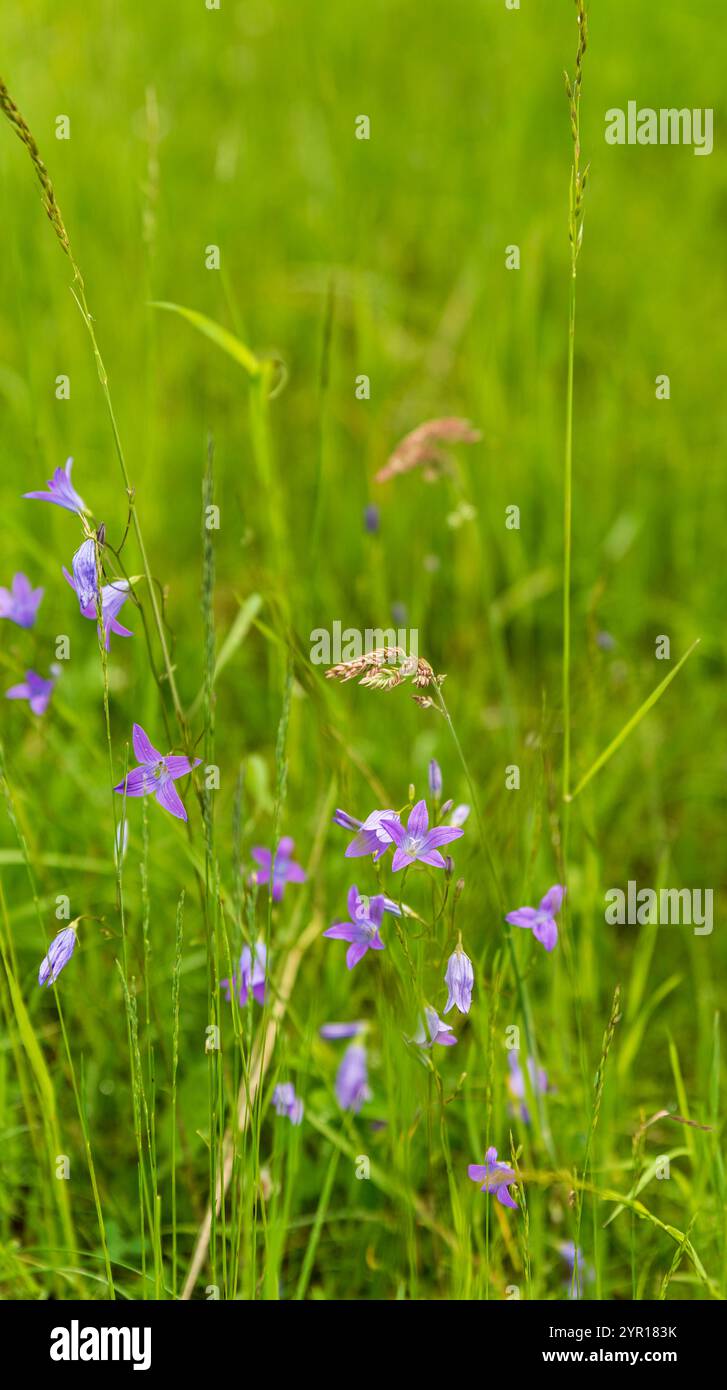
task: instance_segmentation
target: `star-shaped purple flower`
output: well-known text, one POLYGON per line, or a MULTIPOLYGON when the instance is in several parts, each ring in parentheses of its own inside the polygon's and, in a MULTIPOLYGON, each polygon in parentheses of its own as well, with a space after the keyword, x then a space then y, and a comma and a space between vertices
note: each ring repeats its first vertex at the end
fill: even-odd
POLYGON ((264 1005, 266 994, 266 948, 264 943, 258 941, 252 953, 249 946, 243 946, 239 964, 239 975, 233 975, 232 980, 225 978, 220 981, 221 988, 225 989, 227 1000, 231 1001, 231 988, 237 990, 240 1007, 247 1005, 251 994, 259 1005, 264 1005))
POLYGON ((70 511, 80 513, 86 512, 88 508, 72 485, 71 480, 72 458, 68 458, 65 468, 57 467, 47 485, 48 491, 33 491, 23 494, 25 498, 48 501, 70 511))
MULTIPOLYGON (((306 881, 306 875, 301 865, 292 859, 294 841, 289 835, 281 838, 275 856, 272 874, 272 898, 275 903, 282 899, 285 886, 289 882, 301 883, 306 881)), ((262 885, 270 882, 271 872, 271 851, 263 847, 254 847, 250 853, 260 868, 251 875, 251 882, 262 885)))
POLYGON ((134 724, 132 738, 135 755, 140 765, 129 772, 126 777, 114 790, 129 797, 140 797, 152 794, 163 808, 179 819, 187 821, 187 813, 174 785, 174 781, 186 775, 202 761, 198 758, 192 760, 182 755, 163 755, 151 745, 149 738, 141 726, 134 724))
MULTIPOLYGON (((118 620, 118 614, 129 596, 129 585, 126 579, 116 579, 111 583, 103 585, 101 590, 103 627, 105 632, 105 645, 107 652, 110 648, 111 632, 123 637, 129 637, 133 635, 132 631, 124 627, 118 620)), ((85 618, 97 619, 97 603, 95 595, 80 611, 85 618)), ((63 566, 63 575, 78 596, 77 584, 71 574, 63 566)))
POLYGON ((5 618, 26 629, 32 628, 35 622, 38 608, 44 593, 43 588, 33 589, 29 580, 24 573, 18 572, 13 577, 11 589, 0 587, 0 618, 5 618))
POLYGON ((464 833, 461 828, 449 826, 437 826, 430 830, 426 803, 422 798, 412 809, 405 829, 398 819, 384 819, 383 828, 391 837, 397 847, 393 859, 392 870, 396 872, 417 861, 436 867, 445 868, 445 860, 439 852, 439 846, 449 843, 464 833))
POLYGON ((516 1174, 512 1168, 498 1161, 497 1150, 491 1146, 486 1152, 484 1165, 468 1165, 468 1177, 481 1185, 481 1190, 490 1193, 495 1193, 497 1199, 502 1205, 516 1209, 518 1205, 508 1190, 509 1186, 516 1182, 516 1174))
POLYGON ((522 928, 532 930, 534 936, 548 952, 553 951, 558 939, 558 930, 555 917, 559 910, 566 890, 564 886, 554 885, 548 891, 541 901, 537 909, 529 907, 520 908, 506 915, 506 922, 522 928))
POLYGON ((38 982, 40 986, 49 986, 55 982, 61 972, 72 956, 76 943, 76 932, 74 927, 68 927, 60 931, 50 944, 47 954, 44 958, 39 969, 38 982))
POLYGON ((6 691, 6 699, 23 699, 28 700, 31 711, 37 715, 43 715, 49 703, 55 683, 52 679, 46 680, 30 669, 25 672, 25 681, 13 686, 6 691))
POLYGON ((349 971, 361 961, 369 949, 382 950, 386 948, 380 937, 379 931, 385 908, 385 897, 380 894, 365 900, 359 893, 355 885, 350 888, 347 898, 350 921, 334 924, 323 933, 326 938, 342 940, 350 943, 346 956, 346 961, 349 971))

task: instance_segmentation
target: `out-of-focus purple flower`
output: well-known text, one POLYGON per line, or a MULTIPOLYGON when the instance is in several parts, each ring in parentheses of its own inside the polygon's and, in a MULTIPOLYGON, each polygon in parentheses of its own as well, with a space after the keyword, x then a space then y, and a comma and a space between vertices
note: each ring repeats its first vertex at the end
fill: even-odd
POLYGON ((352 1043, 346 1050, 336 1075, 335 1090, 339 1105, 344 1110, 350 1110, 357 1114, 364 1103, 372 1095, 368 1086, 367 1057, 365 1048, 360 1043, 352 1043))
POLYGON ((437 867, 445 868, 445 860, 437 848, 461 836, 463 832, 460 828, 441 826, 437 826, 430 830, 426 802, 421 799, 411 810, 405 829, 399 820, 385 819, 382 827, 391 837, 397 845, 392 864, 392 871, 396 872, 417 861, 437 867))
MULTIPOLYGON (((397 813, 389 809, 372 811, 363 823, 355 823, 359 833, 347 847, 345 853, 345 857, 360 857, 371 854, 375 863, 394 843, 393 837, 383 825, 383 821, 398 821, 397 813)), ((337 823, 344 824, 340 818, 337 823)), ((336 813, 341 816, 346 813, 336 813)), ((354 828, 352 825, 345 828, 354 828)))
MULTIPOLYGON (((116 579, 111 583, 102 586, 101 592, 102 604, 102 619, 105 632, 105 649, 110 650, 110 638, 112 632, 123 637, 131 637, 133 633, 118 622, 118 614, 129 596, 129 583, 124 579, 116 579)), ((95 592, 93 599, 80 609, 82 614, 87 619, 97 619, 97 604, 95 592)), ((75 580, 63 566, 64 577, 79 596, 75 580)))
POLYGON ((427 1049, 436 1044, 444 1046, 455 1046, 458 1040, 454 1034, 450 1025, 444 1022, 433 1008, 425 1005, 424 1012, 424 1018, 420 1020, 418 1029, 412 1040, 416 1044, 421 1047, 427 1049))
POLYGON ((455 807, 450 818, 450 823, 456 827, 462 827, 469 817, 471 808, 468 804, 464 803, 455 807))
POLYGON ((203 760, 197 758, 192 760, 182 755, 163 755, 151 745, 149 738, 141 726, 134 724, 132 737, 134 753, 140 765, 129 772, 126 777, 114 790, 129 797, 141 797, 152 794, 163 808, 179 819, 187 821, 187 813, 174 785, 174 781, 186 775, 203 760))
POLYGON ((349 1022, 351 1023, 337 1022, 332 1022, 322 1025, 319 1029, 319 1035, 324 1039, 330 1041, 335 1041, 352 1038, 356 1036, 361 1032, 363 1025, 361 1021, 349 1022))
POLYGON ((248 1003, 251 995, 261 1007, 265 1003, 266 993, 266 967, 267 955, 265 943, 257 942, 252 953, 249 946, 244 946, 241 953, 238 974, 220 981, 221 988, 225 989, 227 1000, 231 1001, 231 989, 236 989, 239 1004, 242 1008, 248 1003))
POLYGON ((384 911, 385 895, 377 895, 365 900, 354 884, 348 892, 348 907, 350 920, 342 923, 335 923, 322 934, 326 937, 350 942, 345 961, 349 970, 362 960, 368 950, 383 950, 385 947, 379 933, 384 911))
POLYGON ((25 674, 25 681, 13 686, 6 691, 6 699, 23 699, 28 700, 31 711, 37 715, 43 715, 49 703, 55 682, 51 679, 46 680, 32 670, 27 670, 25 674))
POLYGON ((93 539, 89 537, 81 545, 73 556, 72 565, 73 576, 72 585, 77 595, 81 612, 90 605, 95 608, 96 596, 98 589, 98 582, 96 560, 96 545, 93 539))
MULTIPOLYGON (((529 1123, 531 1118, 528 1108, 525 1102, 526 1090, 525 1076, 521 1067, 519 1049, 513 1049, 508 1052, 508 1062, 510 1073, 507 1082, 509 1092, 512 1097, 520 1103, 518 1109, 524 1123, 529 1123)), ((533 1057, 527 1057, 527 1067, 532 1091, 536 1095, 546 1095, 549 1090, 547 1075, 544 1069, 536 1066, 533 1057)))
POLYGON ((13 577, 11 589, 0 587, 0 619, 5 618, 26 629, 32 628, 35 622, 38 608, 44 593, 44 588, 33 589, 29 580, 24 573, 18 572, 13 577))
POLYGON ((569 1298, 576 1301, 582 1297, 583 1289, 583 1281, 591 1282, 595 1276, 593 1268, 584 1262, 582 1251, 573 1241, 559 1243, 559 1251, 569 1268, 571 1275, 569 1282, 569 1298))
POLYGON ((272 1098, 274 1107, 278 1116, 288 1118, 293 1125, 300 1125, 303 1119, 304 1107, 302 1099, 297 1097, 293 1083, 287 1082, 276 1085, 272 1098))
POLYGON ((51 943, 39 969, 38 982, 40 986, 49 986, 56 981, 59 975, 70 959, 76 946, 76 932, 74 927, 69 927, 61 930, 55 937, 51 943))
POLYGON ((443 780, 440 766, 436 760, 432 759, 429 764, 428 773, 428 783, 431 796, 436 800, 440 798, 443 787, 443 780))
POLYGON ((444 1010, 446 1015, 455 1004, 460 1013, 465 1014, 469 1013, 474 982, 474 973, 471 961, 459 944, 449 959, 445 976, 445 983, 448 989, 448 998, 444 1010))
POLYGON ((379 508, 374 504, 370 504, 365 508, 364 517, 364 523, 366 531, 371 534, 377 533, 379 529, 380 519, 379 508))
POLYGON ((468 1165, 468 1175, 470 1179, 480 1184, 482 1191, 495 1194, 497 1199, 502 1205, 516 1209, 518 1205, 508 1190, 510 1185, 516 1181, 516 1174, 512 1168, 498 1161, 497 1150, 491 1146, 486 1152, 484 1165, 468 1165))
POLYGON ((544 947, 549 952, 553 950, 558 941, 558 930, 555 917, 559 910, 566 890, 564 886, 554 885, 548 891, 541 901, 537 909, 529 907, 520 908, 506 915, 506 921, 511 924, 523 928, 532 930, 534 936, 544 947))
POLYGON ((82 513, 88 510, 85 504, 73 487, 71 481, 72 458, 68 458, 65 468, 57 467, 47 485, 48 491, 34 491, 24 494, 25 498, 48 501, 72 512, 82 513))
POLYGON ((596 643, 603 651, 610 651, 614 650, 616 643, 612 635, 606 631, 599 631, 596 635, 596 643))
MULTIPOLYGON (((286 836, 281 838, 276 851, 272 873, 272 898, 275 903, 282 899, 285 886, 289 882, 301 883, 306 881, 306 875, 301 865, 292 859, 294 844, 292 837, 286 836)), ((263 847, 254 847, 251 852, 253 858, 260 867, 251 875, 251 882, 261 885, 271 882, 271 851, 263 847)))

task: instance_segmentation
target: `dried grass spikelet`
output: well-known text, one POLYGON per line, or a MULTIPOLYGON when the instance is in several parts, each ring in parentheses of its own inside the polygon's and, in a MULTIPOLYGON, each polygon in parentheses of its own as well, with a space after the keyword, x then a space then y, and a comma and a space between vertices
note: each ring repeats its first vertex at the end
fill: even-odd
POLYGON ((397 446, 382 469, 377 473, 375 481, 383 483, 398 475, 420 466, 426 465, 425 476, 430 480, 439 475, 447 463, 447 456, 438 445, 442 444, 463 443, 477 443, 481 438, 481 433, 468 420, 457 417, 444 417, 424 422, 404 437, 397 446))
MULTIPOLYGON (((347 662, 342 662, 328 669, 325 674, 326 678, 345 682, 356 678, 361 686, 376 690, 387 690, 395 688, 409 679, 418 688, 441 684, 445 678, 444 674, 436 675, 431 666, 424 658, 407 655, 403 648, 396 646, 377 648, 347 662)), ((422 697, 413 697, 419 701, 422 697)))

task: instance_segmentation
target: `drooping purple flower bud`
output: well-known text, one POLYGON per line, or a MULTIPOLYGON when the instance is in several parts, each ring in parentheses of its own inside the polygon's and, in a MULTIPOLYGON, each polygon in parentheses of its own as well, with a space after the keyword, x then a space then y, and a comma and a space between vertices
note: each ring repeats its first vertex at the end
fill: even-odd
POLYGON ((72 567, 74 585, 77 595, 81 612, 90 604, 94 604, 98 590, 98 585, 96 561, 96 549, 94 540, 89 537, 82 544, 73 556, 72 567))
POLYGON ((437 801, 440 797, 442 792, 443 784, 441 769, 437 761, 433 758, 429 764, 428 777, 430 794, 437 801))
POLYGON ((74 927, 68 927, 60 931, 52 941, 39 969, 38 982, 40 986, 49 986, 56 981, 59 975, 72 956, 76 943, 76 932, 74 927))
POLYGON ((365 1101, 370 1098, 371 1093, 368 1086, 367 1059, 365 1048, 361 1044, 353 1043, 346 1050, 337 1074, 335 1086, 336 1094, 339 1104, 343 1110, 350 1110, 357 1114, 365 1101))
POLYGON ((445 1016, 455 1004, 460 1013, 466 1014, 470 1011, 474 977, 472 962, 459 944, 449 959, 445 976, 445 980, 448 990, 448 998, 444 1010, 445 1016))
POLYGON ((304 1107, 302 1099, 297 1097, 293 1083, 287 1082, 276 1086, 273 1093, 273 1105, 279 1117, 287 1117, 293 1125, 300 1125, 303 1117, 304 1107))

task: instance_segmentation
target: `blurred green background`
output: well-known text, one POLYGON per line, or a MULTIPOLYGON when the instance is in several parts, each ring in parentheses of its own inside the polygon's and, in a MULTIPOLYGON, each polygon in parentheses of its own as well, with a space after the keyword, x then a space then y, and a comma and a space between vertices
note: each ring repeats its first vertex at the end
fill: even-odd
MULTIPOLYGON (((224 0, 218 13, 202 2, 30 0, 2 15, 3 75, 45 158, 87 288, 154 573, 164 586, 180 694, 189 709, 201 685, 201 481, 209 434, 215 446, 217 640, 222 643, 247 595, 261 594, 260 621, 230 660, 216 692, 218 854, 229 879, 235 775, 245 761, 244 845, 269 842, 275 784, 274 745, 281 700, 281 589, 270 546, 270 503, 281 516, 291 624, 301 654, 314 627, 407 625, 437 672, 477 782, 509 903, 535 902, 558 876, 563 432, 569 261, 567 223, 570 135, 562 72, 572 68, 577 34, 571 0, 450 0, 371 0, 364 6, 272 0, 224 0), (278 496, 264 496, 252 454, 245 372, 180 319, 149 306, 163 299, 204 311, 255 349, 284 358, 290 377, 269 408, 278 496), (406 431, 436 415, 464 415, 482 429, 482 443, 457 450, 457 472, 430 485, 416 472, 380 486, 373 477, 406 431), (504 767, 521 766, 521 791, 505 791, 504 767), (365 532, 367 504, 380 506, 380 534, 365 532), (520 506, 521 530, 505 530, 505 506, 520 506), (521 270, 506 270, 505 247, 520 246, 521 270), (204 268, 208 245, 220 246, 221 270, 204 268), (371 399, 355 399, 355 378, 370 376, 371 399), (70 140, 54 138, 57 115, 70 117, 70 140), (355 139, 357 115, 370 117, 370 140, 355 139)), ((669 669, 654 658, 657 635, 669 635, 674 662, 697 636, 702 643, 657 707, 572 810, 569 951, 547 963, 524 950, 542 1053, 559 1086, 560 1162, 580 1163, 588 1096, 578 1093, 573 992, 577 976, 592 1074, 616 980, 627 989, 623 1028, 632 1050, 604 1104, 602 1175, 623 1191, 638 1117, 688 1102, 701 1122, 714 1121, 714 1014, 724 992, 725 614, 725 446, 727 166, 723 154, 725 30, 710 0, 685 5, 593 0, 582 102, 582 158, 591 165, 578 278, 574 479, 573 757, 575 781, 669 669), (715 933, 605 927, 603 893, 633 877, 640 885, 714 888, 715 933), (604 111, 632 100, 647 106, 714 107, 715 149, 706 159, 683 147, 611 147, 604 142, 604 111), (679 1095, 668 1040, 680 1055, 685 1090, 679 1095), (671 377, 671 400, 655 399, 658 374, 671 377)), ((114 918, 112 836, 98 650, 61 575, 80 539, 70 514, 18 499, 73 455, 75 484, 117 545, 126 524, 126 502, 86 332, 68 289, 72 273, 43 214, 27 154, 5 124, 0 134, 4 253, 0 261, 3 585, 18 568, 47 589, 33 633, 2 624, 0 663, 8 686, 30 665, 46 674, 57 633, 71 634, 72 654, 42 722, 18 704, 1 711, 8 768, 50 923, 55 895, 69 893, 73 910, 114 918), (54 398, 59 373, 71 377, 70 400, 54 398)), ((412 781, 423 795, 428 758, 443 763, 446 795, 469 799, 441 718, 397 692, 330 688, 296 671, 284 825, 305 860, 333 776, 338 804, 361 817, 377 803, 359 769, 363 763, 400 807, 412 781)), ((63 982, 85 1064, 90 1120, 117 1249, 135 1263, 127 1190, 113 1175, 133 1154, 123 1067, 123 1008, 110 944, 90 930, 63 982)), ((190 1235, 204 1200, 204 948, 193 904, 186 936, 183 1089, 188 1138, 190 1235)), ((154 980, 167 1002, 177 894, 185 884, 194 903, 194 853, 176 826, 152 810, 154 980)), ((133 719, 162 747, 163 729, 138 620, 128 604, 122 617, 138 636, 111 642, 111 717, 118 776, 133 719)), ((2 825, 0 863, 25 996, 52 1057, 58 1042, 53 1004, 35 992, 38 928, 10 825, 2 825)), ((298 1010, 305 1029, 374 1008, 373 974, 344 979, 341 958, 322 942, 302 969, 298 1010)), ((467 882, 461 910, 484 988, 502 933, 472 826, 455 859, 467 882)), ((33 1223, 33 1180, 7 1046, 3 1094, 9 1176, 2 1215, 6 1242, 33 1223)), ((710 1165, 714 1213, 723 1172, 713 1136, 688 1136, 690 1175, 653 1193, 654 1210, 684 1230, 697 1166, 710 1165)), ((326 923, 342 913, 348 881, 341 831, 331 831, 323 870, 306 892, 326 923)), ((603 1296, 631 1297, 625 1244, 610 1247, 603 1296)), ((723 1219, 715 1214, 697 1247, 717 1281, 725 1254, 723 1219)), ((380 1240, 379 1297, 398 1287, 399 1258, 392 1232, 380 1240)), ((132 934, 138 927, 138 820, 132 822, 128 888, 132 934)), ((655 1237, 638 1278, 669 1265, 670 1249, 655 1237)), ((313 1162, 295 1197, 304 1209, 320 1180, 313 1162)), ((494 1088, 506 1154, 506 1100, 501 1067, 494 1088)), ((469 1130, 457 1145, 457 1164, 479 1160, 469 1130)), ((93 1210, 84 1196, 78 1223, 93 1245, 93 1210)), ((469 1042, 472 1074, 487 1026, 481 1021, 469 1042)), ((328 1295, 350 1294, 334 1260, 328 1295)), ((290 1055, 305 1072, 305 1051, 292 1039, 290 1055)), ((130 539, 126 563, 141 572, 130 539)), ((446 1296, 446 1270, 431 1281, 446 1296)))

